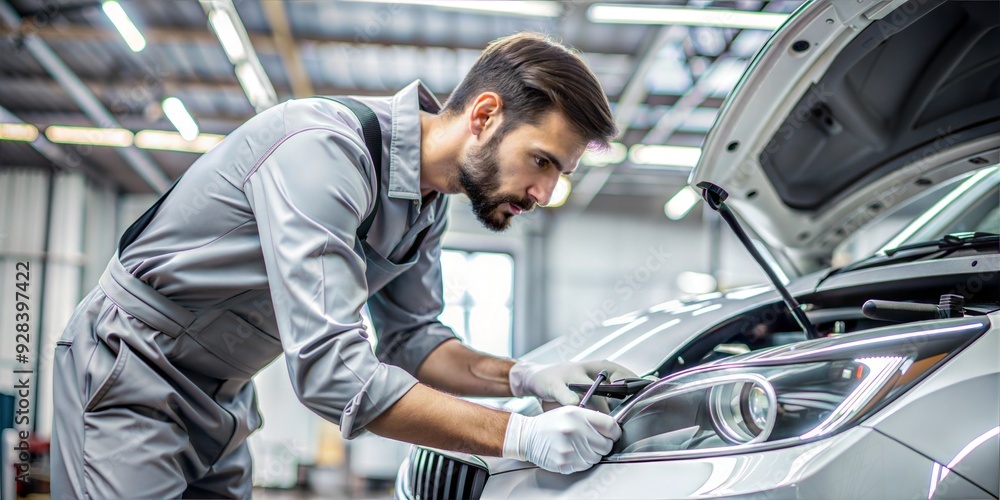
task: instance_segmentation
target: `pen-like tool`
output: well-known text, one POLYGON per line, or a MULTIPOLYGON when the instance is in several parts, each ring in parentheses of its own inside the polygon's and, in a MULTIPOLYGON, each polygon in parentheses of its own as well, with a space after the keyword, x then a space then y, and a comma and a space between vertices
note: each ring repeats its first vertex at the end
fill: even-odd
POLYGON ((599 372, 593 384, 590 388, 581 399, 579 406, 584 407, 597 389, 599 385, 605 381, 609 375, 607 370, 603 370, 599 372))

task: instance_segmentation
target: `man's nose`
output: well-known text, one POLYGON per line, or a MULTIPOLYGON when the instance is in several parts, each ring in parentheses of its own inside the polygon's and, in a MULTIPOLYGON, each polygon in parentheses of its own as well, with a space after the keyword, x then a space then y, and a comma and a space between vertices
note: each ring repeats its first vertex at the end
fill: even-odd
POLYGON ((558 183, 559 175, 558 173, 552 175, 542 176, 529 188, 528 195, 538 204, 543 206, 549 204, 556 185, 558 183))

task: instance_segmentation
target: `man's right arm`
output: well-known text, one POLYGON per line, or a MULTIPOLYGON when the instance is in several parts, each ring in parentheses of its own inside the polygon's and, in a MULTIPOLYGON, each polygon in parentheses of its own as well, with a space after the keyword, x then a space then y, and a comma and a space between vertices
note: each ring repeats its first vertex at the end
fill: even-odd
POLYGON ((425 446, 488 456, 501 456, 510 414, 505 412, 474 404, 437 391, 421 384, 417 384, 391 407, 369 423, 367 429, 380 436, 425 446), (445 422, 455 422, 461 425, 441 425, 445 422))
POLYGON ((386 411, 372 421, 367 427, 377 434, 390 438, 431 447, 490 456, 501 456, 534 463, 545 470, 567 474, 589 468, 610 452, 614 443, 621 435, 621 429, 610 415, 574 406, 564 406, 534 417, 494 410, 455 398, 418 384, 386 411))

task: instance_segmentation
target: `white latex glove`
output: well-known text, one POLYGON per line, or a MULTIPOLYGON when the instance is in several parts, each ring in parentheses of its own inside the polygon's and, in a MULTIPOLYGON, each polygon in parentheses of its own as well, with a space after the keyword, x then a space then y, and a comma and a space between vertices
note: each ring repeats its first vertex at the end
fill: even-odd
POLYGON ((609 374, 607 382, 624 378, 636 377, 636 374, 619 364, 604 360, 597 361, 569 362, 545 365, 519 361, 510 369, 509 381, 512 394, 517 397, 532 395, 544 401, 556 401, 563 405, 579 405, 582 396, 567 388, 567 384, 592 384, 601 370, 607 370, 609 374))
POLYGON ((532 417, 512 413, 506 431, 503 447, 503 457, 532 462, 545 470, 567 474, 588 469, 611 451, 614 442, 621 436, 621 429, 615 419, 606 414, 574 406, 564 406, 543 414, 532 417))

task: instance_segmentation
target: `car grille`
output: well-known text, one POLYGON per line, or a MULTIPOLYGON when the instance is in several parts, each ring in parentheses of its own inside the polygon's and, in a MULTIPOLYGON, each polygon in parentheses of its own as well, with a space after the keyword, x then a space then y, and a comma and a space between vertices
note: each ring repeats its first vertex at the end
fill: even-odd
POLYGON ((478 500, 481 496, 489 473, 483 468, 455 460, 430 450, 418 447, 413 447, 410 454, 409 471, 409 486, 414 498, 419 500, 456 499, 465 499, 478 500))

